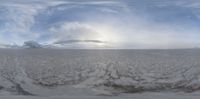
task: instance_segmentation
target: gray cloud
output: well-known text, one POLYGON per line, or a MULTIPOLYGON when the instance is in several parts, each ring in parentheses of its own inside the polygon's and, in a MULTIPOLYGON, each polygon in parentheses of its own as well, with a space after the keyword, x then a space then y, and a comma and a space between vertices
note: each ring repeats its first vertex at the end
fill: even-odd
POLYGON ((53 43, 56 44, 65 44, 78 43, 101 43, 99 44, 103 43, 107 43, 106 42, 98 40, 67 40, 63 41, 58 41, 53 43))

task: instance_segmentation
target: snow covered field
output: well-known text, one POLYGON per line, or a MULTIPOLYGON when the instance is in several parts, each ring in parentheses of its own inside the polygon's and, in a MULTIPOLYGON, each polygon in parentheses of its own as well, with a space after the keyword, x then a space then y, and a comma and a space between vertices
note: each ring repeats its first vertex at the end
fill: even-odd
POLYGON ((70 95, 63 96, 65 95, 61 96, 47 96, 49 97, 40 96, 36 97, 38 96, 0 96, 0 99, 199 99, 200 95, 183 94, 166 93, 144 93, 142 94, 126 94, 118 96, 68 96, 70 95))
POLYGON ((0 99, 67 99, 88 99, 134 99, 170 99, 168 98, 177 99, 199 99, 200 95, 198 92, 200 89, 200 49, 165 50, 79 50, 43 49, 0 49, 0 99))

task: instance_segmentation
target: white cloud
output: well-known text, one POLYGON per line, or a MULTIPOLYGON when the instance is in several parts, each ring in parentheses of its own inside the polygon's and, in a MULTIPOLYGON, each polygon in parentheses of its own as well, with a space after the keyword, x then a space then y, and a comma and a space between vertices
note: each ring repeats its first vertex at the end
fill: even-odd
MULTIPOLYGON (((13 41, 9 40, 9 42, 12 41, 17 43, 21 43, 26 40, 35 39, 37 39, 38 38, 40 34, 36 33, 31 30, 31 28, 35 23, 35 16, 39 14, 39 13, 43 11, 50 6, 53 6, 58 5, 63 3, 65 3, 60 1, 46 2, 37 2, 39 3, 31 2, 24 2, 12 1, 14 2, 8 1, 4 1, 4 3, 1 3, 0 6, 1 7, 5 9, 5 11, 6 15, 2 15, 1 19, 3 20, 7 20, 4 24, 3 29, 1 29, 1 33, 3 33, 9 35, 12 40, 13 41)), ((2 38, 1 40, 3 40, 2 38)))
MULTIPOLYGON (((65 22, 61 24, 59 24, 50 28, 49 30, 52 34, 53 40, 52 38, 51 43, 56 42, 73 42, 74 45, 79 45, 80 43, 84 45, 84 46, 91 47, 95 47, 93 46, 100 47, 104 46, 109 47, 115 47, 119 45, 116 43, 121 43, 116 41, 119 41, 119 36, 113 30, 109 25, 103 25, 95 23, 89 23, 83 22, 85 23, 77 22, 65 22)), ((70 44, 68 43, 67 43, 68 45, 70 44)))
MULTIPOLYGON (((53 0, 48 0, 44 1, 38 0, 20 1, 16 0, 10 1, 12 0, 3 0, 1 4, 0 3, 0 7, 4 7, 2 8, 6 9, 6 15, 3 15, 3 17, 0 17, 4 20, 8 20, 3 24, 5 24, 2 30, 1 29, 1 33, 9 33, 9 34, 12 38, 13 41, 19 43, 19 42, 23 42, 25 40, 33 39, 37 39, 39 34, 34 34, 37 32, 33 32, 31 29, 35 23, 35 16, 36 16, 44 11, 48 11, 47 12, 50 10, 45 10, 49 7, 51 7, 64 4, 74 5, 78 5, 75 7, 77 7, 80 5, 86 5, 84 6, 91 5, 99 5, 120 6, 119 2, 113 1, 84 1, 86 2, 79 1, 53 0)), ((114 10, 108 9, 104 9, 104 11, 110 11, 114 12, 114 10)), ((69 8, 67 8, 66 9, 62 9, 65 10, 69 8)), ((57 12, 52 12, 55 13, 57 12)), ((86 31, 88 30, 83 30, 86 31)), ((67 7, 67 5, 65 6, 67 7)), ((81 27, 80 25, 79 27, 81 27)), ((62 26, 61 28, 63 28, 62 26)), ((84 29, 83 27, 82 29, 84 29)), ((86 27, 85 29, 87 29, 86 27)), ((59 9, 59 6, 58 7, 59 9)))
MULTIPOLYGON (((7 20, 1 30, 0 38, 0 42, 8 41, 2 34, 10 33, 9 36, 11 36, 11 40, 17 43, 21 43, 26 40, 33 40, 39 38, 43 35, 43 32, 51 35, 50 40, 45 42, 52 42, 60 40, 97 40, 104 41, 112 43, 114 42, 120 45, 129 45, 124 47, 136 46, 143 47, 152 47, 156 48, 163 47, 169 47, 173 48, 178 47, 188 47, 195 46, 195 44, 199 42, 197 39, 200 36, 197 31, 190 29, 192 28, 182 27, 187 29, 177 30, 179 28, 165 24, 165 22, 161 23, 150 20, 149 21, 150 17, 155 17, 146 14, 145 12, 140 12, 140 7, 135 9, 135 5, 137 5, 137 3, 129 1, 134 5, 130 5, 123 0, 87 0, 83 2, 82 0, 43 0, 6 0, 2 0, 0 6, 6 9, 6 15, 1 15, 0 20, 7 20), (57 21, 57 16, 63 16, 62 13, 58 15, 57 11, 64 12, 71 8, 83 9, 85 8, 90 9, 86 7, 90 7, 95 9, 92 14, 85 12, 83 17, 80 13, 81 21, 73 19, 73 14, 71 17, 71 12, 67 13, 63 13, 66 17, 70 16, 69 22, 68 19, 61 18, 61 20, 57 21), (51 13, 53 16, 47 15, 45 17, 50 18, 47 23, 47 30, 41 31, 36 31, 32 30, 32 28, 38 20, 35 19, 35 17, 41 14, 45 14, 51 13), (140 15, 135 13, 137 9, 140 15), (107 13, 98 14, 102 12, 106 12, 107 13), (191 31, 193 35, 189 35, 191 31), (111 14, 105 15, 108 13, 113 13, 111 14)), ((152 0, 151 7, 169 7, 172 5, 180 7, 195 9, 193 14, 200 15, 198 11, 200 7, 200 3, 199 0, 174 0, 172 1, 152 0)), ((87 42, 82 45, 87 46, 87 42)), ((42 23, 41 28, 45 27, 42 23)), ((40 16, 42 20, 44 16, 40 16)))
POLYGON ((94 29, 91 25, 85 23, 75 22, 65 22, 65 23, 52 27, 48 30, 50 30, 50 32, 54 33, 52 34, 54 38, 54 39, 59 41, 60 40, 96 40, 100 34, 96 31, 94 29))

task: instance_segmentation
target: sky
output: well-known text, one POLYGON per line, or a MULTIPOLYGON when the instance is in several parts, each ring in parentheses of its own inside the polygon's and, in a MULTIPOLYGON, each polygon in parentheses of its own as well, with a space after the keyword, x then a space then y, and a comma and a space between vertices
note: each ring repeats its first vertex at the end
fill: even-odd
POLYGON ((75 48, 112 48, 149 49, 188 48, 193 48, 200 47, 200 0, 0 0, 0 44, 15 44, 22 45, 26 41, 35 41, 44 44, 57 44, 57 45, 75 48))

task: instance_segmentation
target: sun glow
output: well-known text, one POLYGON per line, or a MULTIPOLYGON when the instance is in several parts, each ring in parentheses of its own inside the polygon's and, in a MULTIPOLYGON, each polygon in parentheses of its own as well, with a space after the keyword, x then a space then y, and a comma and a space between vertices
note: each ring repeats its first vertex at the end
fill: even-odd
POLYGON ((120 42, 120 37, 121 36, 117 35, 116 31, 113 30, 115 29, 110 28, 112 27, 99 25, 91 28, 97 33, 91 38, 95 38, 94 39, 102 42, 96 44, 97 46, 102 47, 114 46, 118 46, 120 42))

